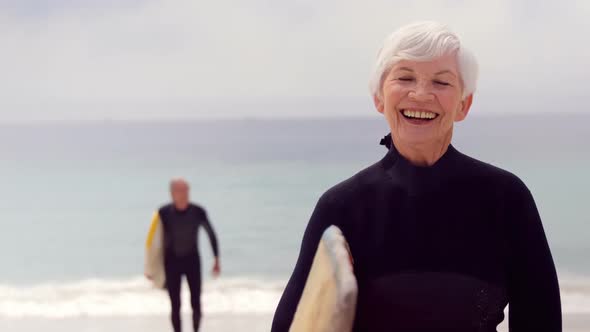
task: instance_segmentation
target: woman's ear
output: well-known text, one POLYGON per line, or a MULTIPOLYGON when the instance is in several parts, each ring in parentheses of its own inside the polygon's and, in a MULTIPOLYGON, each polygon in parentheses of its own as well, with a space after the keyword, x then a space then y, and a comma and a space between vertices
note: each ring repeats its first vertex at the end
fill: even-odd
POLYGON ((464 120, 467 116, 470 110, 473 100, 473 94, 472 94, 463 99, 463 100, 460 105, 460 108, 455 117, 455 122, 459 122, 464 120))
POLYGON ((377 95, 373 95, 373 99, 374 103, 376 109, 379 113, 384 114, 384 104, 381 98, 377 95))

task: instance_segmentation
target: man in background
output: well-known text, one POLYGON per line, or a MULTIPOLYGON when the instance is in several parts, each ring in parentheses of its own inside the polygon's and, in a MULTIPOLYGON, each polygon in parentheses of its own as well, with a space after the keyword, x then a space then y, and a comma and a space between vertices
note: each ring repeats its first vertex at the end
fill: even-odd
MULTIPOLYGON (((198 231, 202 225, 208 235, 214 255, 213 275, 217 277, 220 273, 219 253, 216 235, 209 221, 205 210, 196 204, 190 202, 189 193, 190 189, 187 181, 178 177, 170 181, 170 189, 172 202, 160 208, 154 217, 148 238, 148 247, 153 243, 153 235, 158 224, 162 225, 163 234, 164 266, 166 277, 166 286, 171 302, 171 320, 175 332, 181 332, 181 321, 180 312, 181 302, 180 298, 181 290, 181 277, 186 275, 191 295, 191 303, 193 311, 193 324, 195 332, 199 330, 201 315, 200 297, 201 293, 201 280, 200 257, 198 247, 198 231)), ((150 280, 153 276, 145 275, 150 280)))

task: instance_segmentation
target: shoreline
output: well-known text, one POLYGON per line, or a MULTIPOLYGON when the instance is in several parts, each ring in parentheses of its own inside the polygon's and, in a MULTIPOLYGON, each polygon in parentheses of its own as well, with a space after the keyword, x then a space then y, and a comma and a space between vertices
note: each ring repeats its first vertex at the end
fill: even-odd
MULTIPOLYGON (((20 332, 47 331, 80 332, 124 331, 137 332, 151 332, 168 331, 171 327, 167 316, 138 316, 134 317, 71 318, 63 319, 34 319, 30 318, 12 319, 0 318, 0 331, 20 332)), ((238 314, 234 315, 228 314, 211 314, 203 317, 200 332, 229 332, 245 330, 253 332, 269 332, 272 321, 272 314, 238 314)), ((590 332, 590 313, 563 314, 563 330, 570 332, 590 332)), ((183 330, 191 331, 191 321, 189 315, 183 315, 183 330)), ((499 327, 498 332, 508 332, 506 319, 499 327)))
MULTIPOLYGON (((64 319, 36 319, 28 318, 10 319, 0 318, 0 331, 23 332, 49 331, 72 332, 93 332, 116 331, 143 332, 155 332, 168 331, 172 329, 168 316, 138 316, 134 317, 68 318, 64 319)), ((202 317, 200 332, 232 332, 236 331, 269 332, 272 320, 272 315, 247 315, 213 314, 202 317)), ((190 315, 182 315, 183 331, 192 331, 192 323, 190 315)))

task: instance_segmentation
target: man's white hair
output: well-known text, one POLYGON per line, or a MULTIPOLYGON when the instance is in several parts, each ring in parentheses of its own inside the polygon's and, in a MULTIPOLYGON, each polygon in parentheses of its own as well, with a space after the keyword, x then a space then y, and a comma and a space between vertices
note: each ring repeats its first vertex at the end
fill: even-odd
POLYGON ((462 45, 458 36, 445 25, 432 21, 424 21, 410 24, 402 27, 392 33, 385 41, 383 46, 379 52, 369 85, 370 91, 373 96, 381 98, 383 81, 393 66, 401 60, 422 61, 431 61, 438 57, 451 54, 456 52, 459 69, 459 73, 463 87, 463 98, 475 93, 478 76, 478 65, 474 55, 462 45))

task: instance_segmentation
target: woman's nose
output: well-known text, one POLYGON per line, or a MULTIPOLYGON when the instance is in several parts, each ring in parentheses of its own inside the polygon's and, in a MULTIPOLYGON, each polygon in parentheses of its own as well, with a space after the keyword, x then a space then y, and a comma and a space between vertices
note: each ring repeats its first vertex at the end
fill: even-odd
POLYGON ((414 100, 423 102, 426 101, 430 101, 434 99, 434 96, 429 87, 425 84, 417 84, 414 89, 409 92, 409 97, 414 100))

